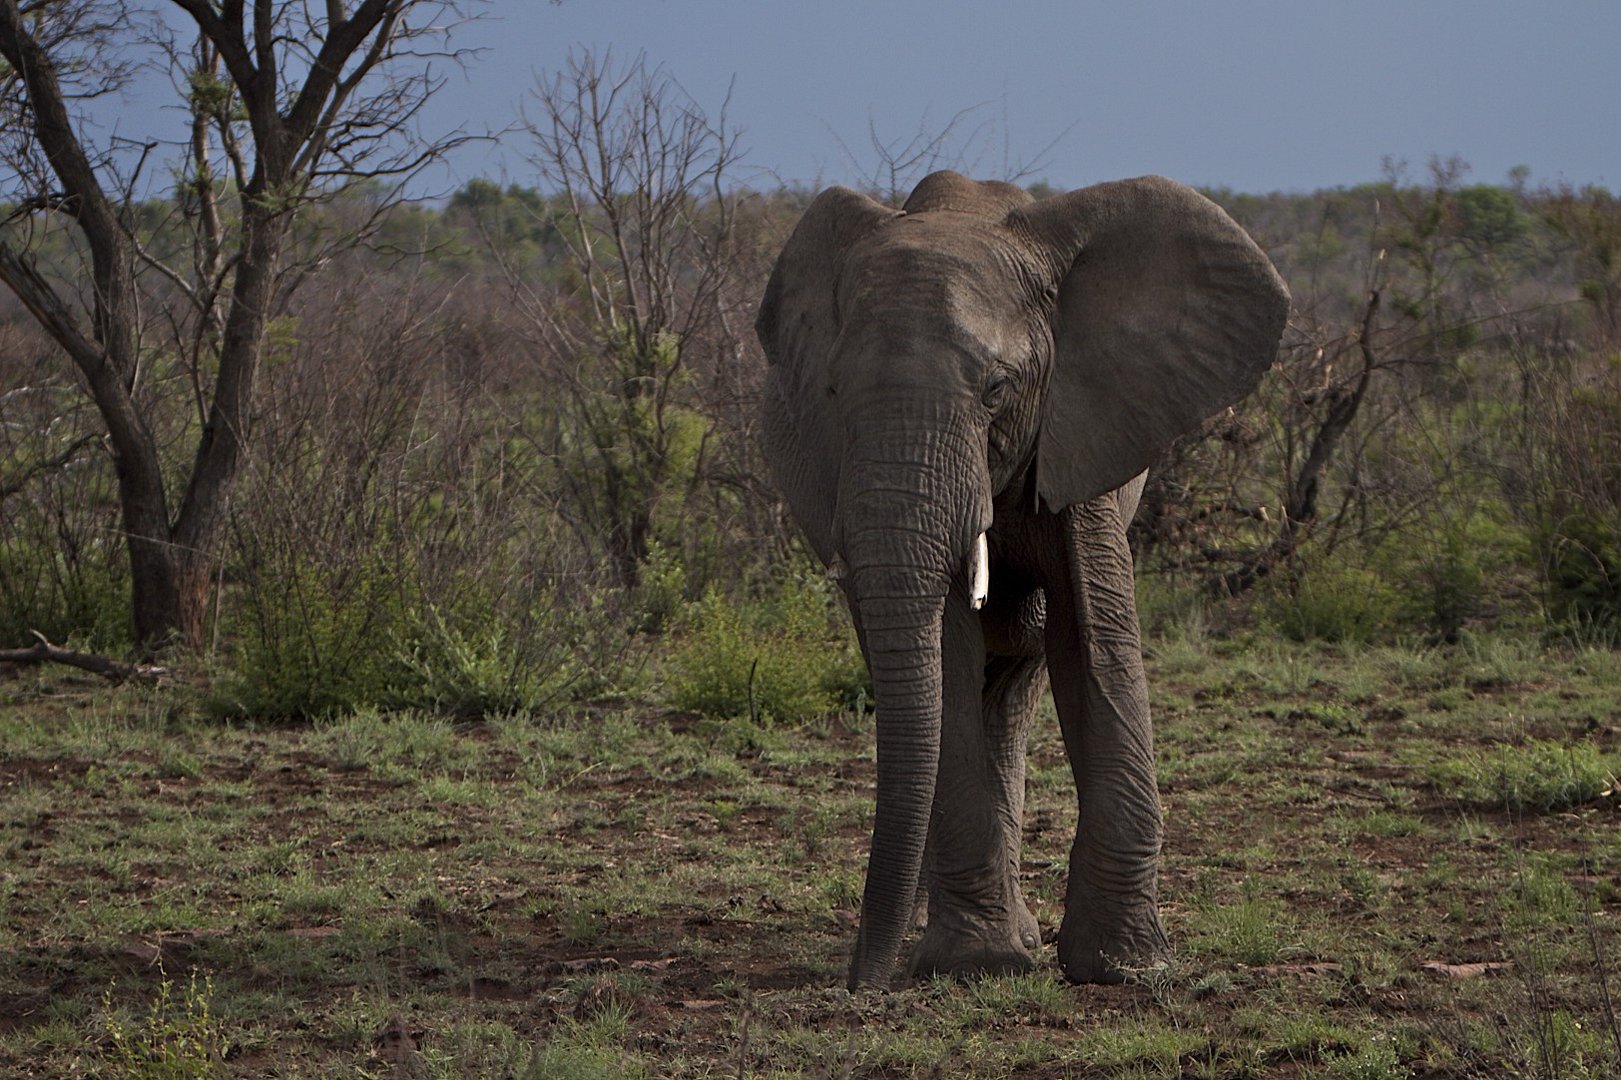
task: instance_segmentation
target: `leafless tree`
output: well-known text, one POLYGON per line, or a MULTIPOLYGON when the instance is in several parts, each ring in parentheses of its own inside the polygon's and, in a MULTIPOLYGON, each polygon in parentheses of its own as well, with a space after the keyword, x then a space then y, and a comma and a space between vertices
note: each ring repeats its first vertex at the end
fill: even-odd
POLYGON ((1492 236, 1479 219, 1483 198, 1457 185, 1467 166, 1454 159, 1431 162, 1428 184, 1401 186, 1401 167, 1387 164, 1388 182, 1368 199, 1366 247, 1347 253, 1334 283, 1319 283, 1314 262, 1296 283, 1295 304, 1277 366, 1254 399, 1210 425, 1205 439, 1188 441, 1174 460, 1152 477, 1138 538, 1180 563, 1206 567, 1206 592, 1223 597, 1244 593, 1281 568, 1299 574, 1306 545, 1328 554, 1350 533, 1368 550, 1392 533, 1413 527, 1450 479, 1440 449, 1422 470, 1405 470, 1401 447, 1438 435, 1429 429, 1457 412, 1454 399, 1464 394, 1454 366, 1471 343, 1500 333, 1514 313, 1477 270, 1492 254, 1492 236))
POLYGON ((889 136, 882 132, 875 118, 868 116, 866 150, 851 147, 836 131, 832 133, 852 174, 851 185, 871 192, 894 207, 901 206, 915 185, 930 173, 944 168, 976 175, 993 167, 997 178, 1012 183, 1024 183, 1045 169, 1049 153, 1074 127, 1066 128, 1025 164, 1012 161, 1006 143, 1008 124, 1005 115, 999 122, 987 114, 992 102, 983 102, 957 111, 945 124, 935 129, 924 115, 910 134, 889 136), (1002 134, 1001 160, 996 163, 998 134, 1002 134))
POLYGON ((648 553, 659 504, 694 484, 705 457, 708 426, 692 409, 692 383, 740 360, 750 325, 729 311, 734 226, 739 196, 725 185, 738 156, 738 133, 728 120, 725 102, 713 118, 665 71, 639 56, 626 63, 585 52, 571 55, 565 68, 537 83, 525 119, 530 161, 554 201, 565 251, 565 272, 540 279, 507 266, 521 312, 566 401, 563 423, 549 434, 549 448, 570 514, 584 540, 603 539, 621 585, 633 585, 648 553))
POLYGON ((464 7, 456 0, 171 0, 160 9, 129 0, 0 0, 0 177, 15 208, 0 230, 0 278, 70 357, 102 420, 115 467, 131 572, 135 637, 148 650, 176 637, 192 646, 202 642, 213 560, 229 494, 250 443, 251 400, 271 321, 291 289, 324 262, 332 237, 297 246, 289 227, 306 209, 360 178, 399 182, 442 153, 453 139, 425 143, 413 134, 417 114, 436 86, 428 61, 451 56, 444 35, 464 7), (187 119, 183 138, 138 144, 96 139, 81 103, 157 71, 169 74, 187 119), (184 385, 195 410, 178 453, 159 417, 158 403, 175 384, 184 385), (174 212, 152 221, 141 195, 162 162, 180 182, 174 212))
MULTIPOLYGON (((1348 332, 1327 331, 1296 316, 1297 340, 1288 344, 1275 382, 1283 398, 1272 403, 1278 409, 1278 453, 1283 469, 1283 494, 1272 539, 1235 568, 1217 576, 1207 584, 1211 592, 1224 596, 1244 592, 1293 556, 1318 523, 1323 508, 1321 501, 1330 465, 1362 407, 1375 373, 1383 364, 1374 339, 1382 292, 1377 287, 1369 289, 1360 324, 1348 332)), ((1268 524, 1266 510, 1231 501, 1227 507, 1268 524)))

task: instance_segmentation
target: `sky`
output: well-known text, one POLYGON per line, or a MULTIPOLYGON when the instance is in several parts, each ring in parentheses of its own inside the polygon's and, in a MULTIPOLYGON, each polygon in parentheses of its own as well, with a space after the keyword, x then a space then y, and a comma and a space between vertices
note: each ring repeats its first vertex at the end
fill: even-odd
MULTIPOLYGON (((1594 183, 1621 190, 1621 4, 1613 0, 1179 0, 994 0, 492 0, 483 19, 459 31, 455 43, 480 51, 464 71, 453 71, 423 117, 425 130, 495 130, 510 125, 537 77, 563 65, 571 49, 609 50, 627 59, 642 51, 712 114, 731 91, 730 117, 742 130, 743 182, 815 185, 858 182, 875 169, 869 126, 885 141, 903 143, 919 130, 938 131, 967 109, 951 151, 956 165, 982 178, 1016 175, 1064 188, 1156 171, 1191 184, 1250 192, 1306 191, 1379 179, 1384 159, 1404 160, 1418 177, 1432 157, 1459 157, 1470 164, 1469 181, 1502 183, 1513 166, 1528 166, 1532 183, 1594 183)), ((520 144, 460 150, 448 171, 427 181, 448 190, 475 176, 533 184, 520 144)))

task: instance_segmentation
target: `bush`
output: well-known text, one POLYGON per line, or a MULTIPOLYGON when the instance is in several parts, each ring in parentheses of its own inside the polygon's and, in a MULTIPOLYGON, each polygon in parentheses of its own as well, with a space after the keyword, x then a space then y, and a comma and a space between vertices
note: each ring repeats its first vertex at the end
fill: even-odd
MULTIPOLYGON (((69 644, 95 652, 122 653, 134 645, 128 556, 114 510, 117 504, 110 460, 88 454, 56 468, 38 470, 38 457, 55 451, 60 445, 51 435, 30 433, 11 443, 34 422, 10 425, 0 414, 0 648, 31 646, 35 630, 57 644, 69 644)), ((0 405, 10 395, 0 391, 0 405)), ((76 427, 51 423, 48 428, 76 427)))
POLYGON ((655 539, 649 543, 648 555, 641 568, 635 592, 635 602, 642 630, 659 631, 668 627, 676 620, 687 601, 688 575, 685 562, 679 552, 655 539))
POLYGON ((471 587, 457 598, 459 610, 425 602, 409 612, 394 646, 398 666, 390 692, 390 702, 397 706, 430 708, 470 718, 541 709, 568 693, 599 694, 614 687, 618 664, 629 646, 606 593, 596 593, 588 603, 570 606, 554 592, 541 591, 525 604, 485 596, 471 587))
POLYGON ((1542 574, 1549 615, 1555 620, 1589 634, 1621 634, 1621 354, 1586 355, 1538 370, 1538 395, 1527 424, 1534 452, 1528 528, 1542 574))
POLYGON ((264 569, 242 593, 232 668, 218 687, 216 710, 268 719, 329 716, 367 707, 428 709, 468 718, 540 709, 570 692, 602 692, 628 651, 625 633, 606 593, 572 604, 532 581, 514 584, 498 595, 478 577, 501 578, 500 566, 480 566, 425 594, 410 561, 399 554, 409 543, 378 547, 333 567, 301 554, 264 569))
POLYGON ((1441 547, 1419 567, 1419 619, 1430 632, 1446 642, 1456 642, 1466 622, 1480 612, 1485 576, 1474 550, 1458 537, 1448 537, 1441 547))
POLYGON ((362 707, 347 715, 318 722, 309 736, 308 746, 335 768, 386 770, 392 768, 419 769, 443 765, 455 755, 456 743, 451 724, 439 717, 407 711, 386 714, 376 709, 362 707))
POLYGON ((1401 583, 1401 619, 1415 629, 1443 642, 1457 643, 1470 622, 1486 614, 1488 581, 1495 599, 1510 591, 1504 585, 1515 577, 1515 562, 1523 559, 1523 543, 1474 508, 1458 504, 1461 500, 1411 527, 1408 542, 1386 546, 1395 550, 1386 556, 1390 578, 1401 583))
POLYGON ((323 716, 390 701, 399 670, 393 642, 407 617, 396 553, 392 558, 380 542, 375 549, 339 566, 322 561, 309 552, 266 546, 241 595, 234 633, 236 644, 232 668, 216 689, 215 708, 222 713, 270 719, 323 716))
POLYGON ((57 645, 70 642, 92 651, 121 652, 132 644, 131 600, 128 567, 121 546, 99 545, 92 551, 52 551, 15 541, 0 547, 0 648, 34 645, 33 631, 37 631, 57 645))
POLYGON ((1144 636, 1191 641, 1203 640, 1210 627, 1211 613, 1209 596, 1197 587, 1170 574, 1139 571, 1136 577, 1135 592, 1139 623, 1144 636))
POLYGON ((1595 510, 1583 513, 1568 513, 1557 520, 1545 520, 1535 532, 1534 542, 1540 559, 1550 614, 1562 623, 1613 634, 1621 632, 1621 521, 1595 510))
POLYGON ((175 984, 160 967, 161 980, 145 1014, 133 1019, 112 1005, 110 990, 103 998, 103 1019, 110 1045, 109 1060, 123 1076, 166 1078, 214 1077, 223 1074, 225 1058, 232 1048, 223 1023, 210 1012, 214 986, 206 976, 200 983, 195 971, 177 994, 175 984))
POLYGON ((1384 576, 1366 568, 1325 563, 1282 583, 1265 604, 1265 619, 1284 635, 1296 641, 1367 642, 1395 626, 1402 598, 1386 581, 1384 576))
POLYGON ((864 666, 848 630, 835 629, 834 618, 843 619, 825 584, 801 579, 787 583, 769 603, 736 603, 713 588, 690 610, 679 644, 668 660, 667 695, 671 705, 716 717, 752 717, 763 721, 797 722, 871 700, 864 666))

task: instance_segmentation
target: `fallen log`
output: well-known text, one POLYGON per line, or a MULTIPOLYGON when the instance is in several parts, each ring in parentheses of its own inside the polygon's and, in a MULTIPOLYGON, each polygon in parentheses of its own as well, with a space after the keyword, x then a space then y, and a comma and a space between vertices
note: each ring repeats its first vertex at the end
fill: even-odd
POLYGON ((95 673, 115 682, 131 681, 152 682, 167 674, 169 669, 156 665, 131 663, 93 654, 67 649, 54 645, 39 631, 30 631, 36 639, 35 644, 27 648, 0 649, 0 663, 27 664, 50 662, 59 663, 95 673))

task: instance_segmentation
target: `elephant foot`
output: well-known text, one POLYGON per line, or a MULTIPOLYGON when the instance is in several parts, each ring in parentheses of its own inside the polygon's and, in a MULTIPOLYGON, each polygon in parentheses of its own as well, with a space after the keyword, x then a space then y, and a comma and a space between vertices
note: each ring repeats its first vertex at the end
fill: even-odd
POLYGON ((1035 965, 1029 950, 1039 943, 1039 934, 1034 928, 1034 919, 1020 904, 1019 908, 1029 917, 1029 928, 1020 920, 985 922, 977 919, 934 913, 922 938, 913 952, 910 969, 913 976, 948 975, 957 978, 1017 974, 1030 970, 1035 965))
POLYGON ((1084 913, 1069 911, 1061 927, 1057 944, 1059 960, 1067 978, 1076 983, 1121 983, 1130 975, 1162 962, 1169 957, 1169 943, 1159 919, 1156 906, 1150 902, 1123 910, 1095 910, 1084 913))

